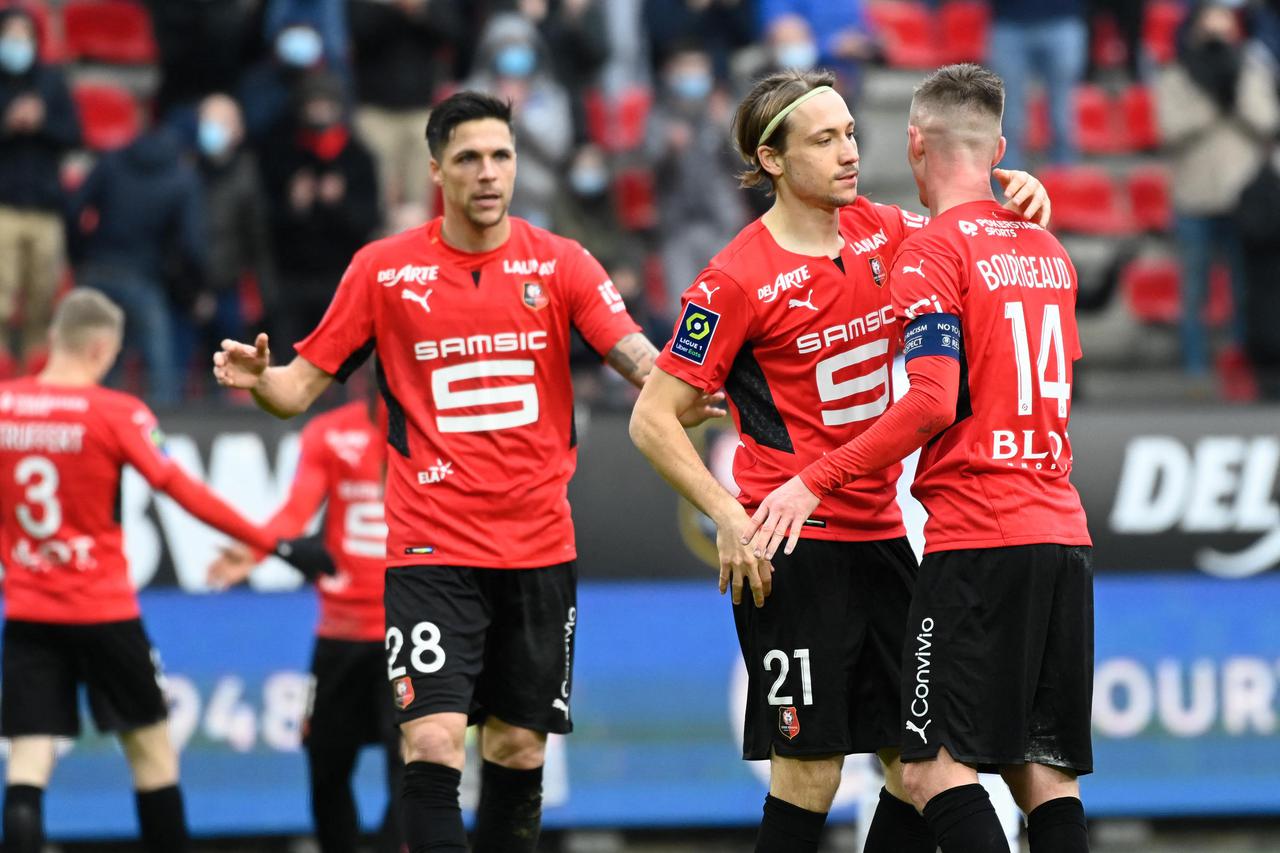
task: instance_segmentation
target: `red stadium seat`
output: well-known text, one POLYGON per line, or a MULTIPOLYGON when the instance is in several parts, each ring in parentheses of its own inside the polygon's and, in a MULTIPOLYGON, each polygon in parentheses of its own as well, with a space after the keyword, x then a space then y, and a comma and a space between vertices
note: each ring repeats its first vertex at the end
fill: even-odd
POLYGON ((1132 261, 1120 272, 1120 286, 1122 295, 1131 315, 1140 322, 1151 324, 1171 324, 1177 321, 1181 313, 1180 270, 1176 261, 1171 258, 1139 258, 1132 261))
POLYGON ((1150 151, 1159 147, 1160 137, 1151 91, 1144 85, 1133 85, 1124 91, 1120 99, 1121 112, 1123 117, 1126 142, 1125 149, 1131 151, 1150 151))
POLYGON ((1163 64, 1170 62, 1176 55, 1176 38, 1178 30, 1187 11, 1186 4, 1177 0, 1151 0, 1146 6, 1144 19, 1142 40, 1147 51, 1156 62, 1163 64))
POLYGON ((1094 65, 1099 68, 1116 68, 1122 65, 1126 57, 1126 47, 1113 15, 1109 13, 1099 12, 1092 15, 1090 31, 1091 36, 1090 57, 1094 65))
POLYGON ((1026 108, 1026 137, 1023 142, 1029 151, 1039 152, 1048 149, 1051 134, 1051 129, 1047 99, 1042 89, 1035 89, 1029 99, 1026 108))
POLYGON ((645 169, 633 168, 620 171, 615 178, 615 190, 620 223, 628 230, 643 230, 653 227, 657 220, 657 214, 652 174, 645 169))
POLYGON ((875 32, 883 43, 887 62, 892 66, 907 68, 933 68, 939 64, 938 55, 935 44, 932 13, 925 4, 916 0, 879 0, 867 6, 867 15, 875 32))
POLYGON ((1124 141, 1113 118, 1110 100, 1106 92, 1099 86, 1086 84, 1076 87, 1074 94, 1074 107, 1076 119, 1077 143, 1081 151, 1087 154, 1104 154, 1115 153, 1123 149, 1124 141))
POLYGON ((1115 182, 1105 170, 1090 166, 1048 167, 1040 176, 1053 202, 1053 226, 1060 231, 1096 235, 1114 235, 1130 233, 1134 226, 1115 182))
POLYGON ((1172 210, 1170 196, 1168 172, 1161 166, 1135 167, 1128 177, 1128 193, 1135 226, 1143 231, 1168 232, 1172 223, 1172 210))
POLYGON ((969 61, 983 61, 987 56, 990 19, 990 6, 981 0, 950 0, 940 5, 938 13, 938 39, 936 61, 941 64, 969 61))
POLYGON ((157 59, 157 51, 147 10, 144 6, 131 0, 68 0, 64 10, 65 32, 68 52, 71 57, 120 64, 153 64, 157 59))
POLYGON ((114 85, 84 82, 74 86, 73 95, 79 110, 85 143, 89 148, 100 151, 123 147, 136 137, 140 129, 140 117, 137 102, 128 91, 114 85))
POLYGON ((652 104, 652 93, 648 88, 637 86, 626 89, 611 101, 600 89, 592 89, 585 95, 584 104, 588 135, 592 142, 611 152, 620 152, 634 150, 642 143, 647 127, 649 114, 652 104))

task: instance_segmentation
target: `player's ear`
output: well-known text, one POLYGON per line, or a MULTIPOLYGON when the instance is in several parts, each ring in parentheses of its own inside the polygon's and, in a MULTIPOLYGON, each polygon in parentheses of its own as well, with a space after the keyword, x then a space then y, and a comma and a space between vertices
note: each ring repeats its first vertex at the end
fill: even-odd
POLYGON ((429 161, 430 175, 432 183, 437 187, 442 186, 443 182, 441 167, 435 157, 431 157, 429 161))
POLYGON ((913 124, 909 124, 908 129, 908 159, 909 163, 916 163, 923 159, 925 151, 924 140, 924 134, 918 126, 913 124))
POLYGON ((1002 160, 1007 148, 1006 138, 1002 135, 998 141, 997 147, 994 158, 992 162, 992 168, 996 167, 1002 160))
POLYGON ((783 172, 782 159, 782 155, 772 147, 766 145, 762 145, 757 148, 757 157, 762 167, 767 173, 776 178, 781 176, 783 172))

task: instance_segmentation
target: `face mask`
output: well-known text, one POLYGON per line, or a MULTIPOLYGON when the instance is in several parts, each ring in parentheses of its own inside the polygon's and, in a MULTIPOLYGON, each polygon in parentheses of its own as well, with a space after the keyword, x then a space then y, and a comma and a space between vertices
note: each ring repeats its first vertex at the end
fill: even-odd
POLYGON ((32 65, 35 58, 35 47, 33 42, 25 38, 19 37, 0 38, 0 65, 8 72, 12 74, 24 74, 32 65))
POLYGON ((708 96, 712 88, 712 77, 708 74, 694 72, 674 75, 670 80, 670 86, 674 94, 679 98, 690 101, 702 100, 708 96))
POLYGON ((600 195, 606 188, 608 184, 608 173, 604 170, 591 167, 582 167, 573 170, 570 175, 570 184, 575 193, 581 196, 592 197, 600 195))
POLYGON ((793 42, 780 45, 776 48, 775 57, 778 65, 783 68, 805 71, 812 70, 818 59, 818 53, 816 45, 811 42, 793 42))
POLYGON ((223 155, 230 147, 231 135, 228 129, 223 125, 215 121, 207 120, 200 122, 198 128, 198 143, 201 151, 208 157, 217 158, 223 155))
POLYGON ((315 65, 321 58, 323 47, 320 37, 314 30, 304 27, 292 27, 283 31, 277 39, 276 48, 279 59, 287 65, 295 67, 309 67, 315 65))
POLYGON ((532 74, 536 65, 536 55, 533 49, 526 45, 511 45, 500 49, 495 58, 495 69, 500 76, 518 78, 526 78, 532 74))

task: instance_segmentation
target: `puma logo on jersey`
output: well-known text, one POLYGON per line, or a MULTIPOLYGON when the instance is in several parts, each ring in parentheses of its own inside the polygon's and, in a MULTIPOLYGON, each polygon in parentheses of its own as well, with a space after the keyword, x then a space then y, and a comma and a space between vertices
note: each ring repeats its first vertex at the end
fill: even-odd
POLYGON ((804 300, 795 299, 793 298, 788 301, 788 308, 805 307, 815 312, 819 309, 811 302, 812 288, 806 293, 804 300))
POLYGON ((428 290, 422 294, 417 294, 407 289, 402 289, 402 299, 414 301, 421 305, 427 313, 431 312, 428 300, 434 290, 428 290))
POLYGON ((557 698, 552 701, 552 706, 554 709, 562 711, 567 721, 570 715, 569 707, 563 699, 557 698))
POLYGON ((926 278, 926 277, 922 270, 925 260, 922 259, 917 267, 912 267, 905 264, 902 269, 902 274, 913 273, 918 275, 922 278, 926 278))
POLYGON ((720 287, 709 289, 707 284, 704 282, 699 282, 697 286, 705 295, 709 306, 712 300, 713 294, 718 291, 720 287))
POLYGON ((932 721, 931 719, 926 721, 923 727, 919 727, 909 720, 905 722, 906 729, 919 735, 923 743, 927 744, 927 737, 925 731, 932 721))

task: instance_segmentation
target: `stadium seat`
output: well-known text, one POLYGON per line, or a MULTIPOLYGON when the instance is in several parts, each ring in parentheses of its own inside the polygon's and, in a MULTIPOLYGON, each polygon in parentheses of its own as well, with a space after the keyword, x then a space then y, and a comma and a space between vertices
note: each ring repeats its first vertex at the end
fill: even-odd
POLYGON ((1133 224, 1121 195, 1112 177, 1103 169, 1091 166, 1048 167, 1039 175, 1053 202, 1053 227, 1059 231, 1095 235, 1118 235, 1132 232, 1133 224))
POLYGON ((620 224, 627 230, 643 230, 653 227, 657 220, 654 188, 652 175, 646 169, 632 168, 619 171, 615 178, 615 190, 620 224))
POLYGON ((1161 166, 1142 166, 1134 169, 1128 176, 1128 193, 1134 224, 1140 230, 1161 233, 1166 232, 1171 228, 1172 218, 1168 172, 1161 166))
POLYGON ((633 150, 642 144, 647 127, 652 101, 652 93, 647 87, 635 86, 627 89, 611 100, 600 89, 593 89, 587 92, 584 98, 584 104, 588 136, 592 142, 611 152, 620 152, 633 150))
POLYGON ((1074 108, 1076 119, 1077 145, 1084 154, 1106 154, 1115 153, 1123 149, 1124 141, 1117 122, 1113 121, 1114 112, 1107 94, 1100 86, 1086 84, 1075 87, 1074 95, 1074 108))
POLYGON ((1097 12, 1092 15, 1090 23, 1090 59, 1095 67, 1108 69, 1120 67, 1124 63, 1126 56, 1126 47, 1113 15, 1106 12, 1097 12))
POLYGON ((1160 136, 1150 89, 1139 84, 1128 87, 1120 97, 1120 106, 1124 124, 1125 149, 1129 151, 1150 151, 1159 147, 1160 136))
POLYGON ((940 5, 938 13, 937 48, 936 61, 941 64, 969 61, 983 61, 987 55, 990 20, 990 6, 981 0, 950 0, 940 5))
POLYGON ((883 45, 887 63, 892 66, 904 68, 932 68, 938 65, 938 52, 935 47, 932 11, 923 3, 916 0, 878 0, 866 6, 867 16, 883 45))
POLYGON ((125 89, 109 84, 83 82, 75 85, 72 91, 79 110, 85 143, 91 149, 101 151, 122 147, 134 139, 140 130, 140 119, 138 106, 133 96, 125 89))
POLYGON ((64 10, 64 24, 67 50, 70 57, 119 64, 153 64, 157 59, 157 50, 154 40, 149 16, 145 7, 131 0, 68 0, 64 10))
POLYGON ((1177 33, 1186 12, 1186 4, 1177 0, 1153 0, 1147 3, 1144 16, 1142 40, 1147 51, 1155 62, 1162 64, 1168 63, 1175 57, 1177 33))
POLYGON ((1028 100, 1026 110, 1026 135, 1023 143, 1029 151, 1040 152, 1048 148, 1051 135, 1051 130, 1047 99, 1043 90, 1036 87, 1028 100))
POLYGON ((1120 288, 1125 303, 1131 315, 1138 321, 1149 324, 1171 324, 1176 322, 1181 313, 1180 272, 1177 262, 1171 258, 1137 258, 1125 266, 1120 275, 1120 288))

